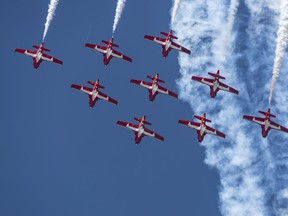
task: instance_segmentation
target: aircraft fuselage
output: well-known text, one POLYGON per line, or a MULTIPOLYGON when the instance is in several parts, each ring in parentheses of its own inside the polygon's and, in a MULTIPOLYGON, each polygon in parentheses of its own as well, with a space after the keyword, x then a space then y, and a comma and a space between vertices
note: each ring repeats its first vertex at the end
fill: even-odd
POLYGON ((166 41, 164 45, 162 47, 162 54, 165 59, 168 55, 171 49, 171 44, 172 42, 170 37, 168 36, 166 39, 166 41))
POLYGON ((155 98, 157 94, 158 84, 155 82, 154 81, 149 92, 149 99, 150 101, 154 101, 155 98))
POLYGON ((216 79, 215 81, 214 79, 213 86, 210 87, 210 94, 211 98, 215 98, 217 94, 217 93, 219 90, 218 85, 219 87, 219 81, 216 79))
POLYGON ((266 119, 264 123, 261 127, 262 127, 262 135, 264 138, 267 137, 268 133, 270 129, 270 125, 269 127, 270 123, 269 119, 266 119))
POLYGON ((42 49, 38 49, 34 57, 33 58, 33 65, 36 70, 40 65, 41 61, 42 63, 42 58, 43 52, 42 54, 42 49))
POLYGON ((197 133, 198 137, 197 135, 198 141, 199 142, 201 143, 203 141, 205 134, 206 136, 205 130, 206 126, 205 123, 201 123, 200 125, 200 129, 196 131, 198 132, 197 133))
POLYGON ((104 55, 104 59, 103 60, 105 66, 106 64, 106 67, 109 63, 112 57, 111 53, 112 55, 112 50, 110 46, 108 46, 108 47, 105 54, 102 55, 104 55))
POLYGON ((144 135, 144 133, 143 135, 144 129, 142 123, 140 123, 138 128, 136 132, 135 130, 135 137, 134 141, 135 139, 135 144, 139 144, 141 141, 144 135))

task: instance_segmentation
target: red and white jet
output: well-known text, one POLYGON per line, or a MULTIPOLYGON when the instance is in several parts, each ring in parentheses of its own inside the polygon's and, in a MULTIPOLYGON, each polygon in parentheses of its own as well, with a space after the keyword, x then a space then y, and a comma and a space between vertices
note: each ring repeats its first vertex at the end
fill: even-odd
POLYGON ((162 32, 160 33, 167 37, 165 38, 161 38, 153 36, 145 35, 144 38, 155 42, 161 45, 162 47, 162 54, 164 58, 166 58, 171 50, 172 49, 176 49, 174 50, 185 52, 183 53, 191 54, 191 51, 187 49, 172 41, 172 39, 178 39, 177 37, 173 35, 173 31, 171 30, 170 29, 169 33, 162 32))
POLYGON ((90 108, 93 108, 95 104, 98 99, 102 99, 103 100, 111 103, 115 105, 117 105, 118 102, 114 99, 106 95, 98 90, 100 88, 104 89, 104 86, 100 85, 99 83, 99 79, 95 81, 97 82, 87 81, 91 86, 92 84, 93 88, 82 86, 81 86, 74 84, 71 85, 71 88, 73 88, 82 92, 83 92, 89 96, 89 104, 90 108))
POLYGON ((109 42, 104 40, 101 41, 106 44, 107 44, 106 48, 105 46, 96 45, 87 43, 86 42, 85 47, 87 47, 100 52, 103 54, 104 60, 103 58, 104 65, 106 65, 107 66, 112 58, 113 57, 114 57, 125 60, 129 62, 132 62, 132 59, 129 57, 113 49, 113 47, 118 47, 120 46, 114 43, 113 42, 113 36, 109 42))
POLYGON ((149 91, 149 97, 150 101, 154 101, 155 98, 158 93, 169 95, 176 98, 178 97, 177 94, 174 93, 159 85, 158 86, 158 82, 164 83, 164 81, 160 79, 159 80, 159 76, 158 72, 155 76, 155 77, 148 76, 146 77, 150 79, 154 81, 153 82, 149 82, 137 80, 131 79, 130 82, 141 86, 148 89, 149 91))
POLYGON ((262 129, 262 136, 265 138, 267 136, 270 129, 275 129, 284 132, 288 133, 288 129, 270 120, 271 117, 273 117, 275 118, 276 116, 270 113, 270 109, 269 107, 267 112, 261 111, 258 112, 266 116, 265 117, 265 118, 256 117, 252 116, 244 115, 243 118, 244 119, 251 121, 260 125, 261 125, 262 129))
POLYGON ((220 132, 213 128, 206 125, 206 122, 210 122, 212 121, 206 118, 206 113, 204 113, 203 116, 199 116, 195 115, 193 116, 201 121, 202 122, 195 122, 183 120, 179 120, 178 123, 181 124, 185 125, 194 129, 197 130, 198 137, 198 141, 201 142, 203 141, 204 137, 206 134, 210 134, 215 135, 220 137, 225 138, 225 134, 221 132, 220 132))
POLYGON ((159 140, 164 141, 164 137, 163 137, 156 133, 150 130, 145 127, 145 124, 150 125, 151 125, 151 123, 147 121, 145 115, 140 119, 135 117, 134 119, 139 122, 138 126, 137 124, 129 123, 121 121, 119 121, 115 122, 119 125, 134 131, 135 135, 135 144, 139 144, 144 136, 149 136, 155 138, 159 140))
POLYGON ((216 95, 219 90, 222 90, 233 93, 238 95, 239 94, 238 90, 235 89, 221 82, 220 83, 220 79, 225 79, 225 77, 221 76, 220 75, 220 71, 218 70, 216 74, 211 72, 209 72, 207 73, 215 78, 213 79, 205 78, 196 76, 192 76, 192 80, 197 81, 209 86, 210 88, 210 96, 213 98, 215 98, 216 95))
POLYGON ((50 50, 44 47, 44 42, 42 42, 40 46, 33 45, 33 47, 37 49, 38 50, 28 50, 16 48, 15 51, 20 53, 25 54, 32 57, 33 59, 33 65, 35 69, 37 69, 42 61, 48 61, 63 65, 62 64, 64 63, 60 60, 55 58, 44 53, 42 52, 45 51, 50 52, 50 50))

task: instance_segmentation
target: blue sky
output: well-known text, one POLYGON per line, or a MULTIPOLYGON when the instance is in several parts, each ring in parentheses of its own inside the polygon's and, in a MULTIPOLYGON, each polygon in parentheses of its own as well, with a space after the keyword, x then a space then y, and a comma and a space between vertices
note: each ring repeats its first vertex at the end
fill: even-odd
POLYGON ((149 102, 147 90, 130 84, 130 79, 146 79, 146 75, 160 74, 160 78, 165 80, 165 86, 176 93, 176 80, 180 77, 176 51, 171 53, 165 61, 162 57, 160 46, 143 39, 145 34, 160 35, 160 31, 169 31, 171 2, 162 0, 156 1, 128 1, 115 33, 115 43, 120 45, 119 51, 133 58, 133 63, 112 59, 108 67, 103 66, 102 55, 84 47, 85 42, 100 44, 102 39, 110 40, 116 5, 116 1, 100 1, 70 2, 60 1, 45 41, 45 46, 51 50, 51 55, 64 61, 64 66, 43 62, 37 71, 33 69, 32 59, 14 52, 14 48, 30 48, 41 43, 49 1, 32 0, 23 2, 10 1, 0 2, 1 14, 0 24, 3 31, 0 36, 1 76, 1 102, 0 174, 0 215, 46 216, 56 215, 124 215, 219 215, 217 190, 219 186, 218 174, 204 164, 204 148, 198 145, 195 132, 177 124, 178 119, 192 119, 193 114, 188 103, 158 94, 154 103, 149 102), (139 146, 135 146, 133 133, 116 125, 117 120, 132 121, 133 117, 140 117, 145 114, 152 123, 151 129, 165 137, 165 143, 145 137, 139 146), (105 87, 105 93, 118 100, 118 107, 100 100, 93 109, 89 108, 87 96, 69 88, 72 83, 83 85, 88 80, 98 79, 105 87))

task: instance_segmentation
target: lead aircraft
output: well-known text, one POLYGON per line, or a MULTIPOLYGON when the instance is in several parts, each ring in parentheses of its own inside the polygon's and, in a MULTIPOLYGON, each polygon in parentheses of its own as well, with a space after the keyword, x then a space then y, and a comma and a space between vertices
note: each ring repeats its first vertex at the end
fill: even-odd
POLYGON ((243 118, 249 121, 251 121, 260 125, 262 129, 262 135, 264 138, 267 137, 268 133, 270 130, 271 129, 275 129, 284 132, 288 133, 288 129, 270 120, 271 116, 272 117, 276 118, 276 116, 270 113, 270 108, 267 108, 269 109, 265 112, 266 111, 260 111, 258 112, 265 116, 265 118, 256 117, 252 116, 244 115, 243 118))
POLYGON ((139 124, 127 123, 128 122, 119 121, 115 122, 119 125, 122 126, 131 130, 134 131, 135 135, 134 141, 135 139, 135 144, 139 144, 144 136, 149 136, 156 139, 163 141, 164 141, 164 137, 163 137, 156 133, 150 130, 145 127, 145 124, 150 125, 152 124, 146 120, 146 116, 144 115, 141 119, 136 117, 134 119, 139 122, 139 124))
POLYGON ((86 42, 85 47, 87 47, 100 52, 103 54, 103 61, 105 66, 107 66, 112 58, 113 57, 114 57, 125 60, 129 62, 132 62, 132 59, 129 57, 113 49, 113 47, 118 47, 120 46, 114 43, 113 42, 113 36, 109 42, 104 40, 101 41, 106 44, 107 44, 106 48, 105 46, 96 45, 87 43, 86 42))
POLYGON ((216 95, 219 90, 223 90, 228 92, 233 93, 238 95, 239 94, 238 90, 235 89, 221 82, 220 83, 220 79, 225 79, 225 77, 221 76, 220 75, 220 70, 218 70, 217 73, 208 72, 208 74, 215 78, 213 79, 205 78, 196 76, 192 76, 192 80, 202 83, 209 86, 210 88, 210 96, 213 98, 215 98, 216 95))
POLYGON ((149 100, 153 102, 155 98, 158 93, 165 94, 176 98, 178 97, 177 94, 174 93, 161 86, 158 84, 159 82, 163 83, 166 82, 160 79, 159 80, 159 75, 157 72, 156 75, 154 77, 148 76, 146 77, 152 80, 152 82, 149 82, 137 80, 131 79, 130 82, 141 86, 148 89, 149 93, 149 100))
POLYGON ((44 53, 42 52, 45 51, 50 52, 50 50, 44 47, 44 42, 43 42, 38 46, 34 45, 32 46, 38 50, 29 50, 16 48, 15 51, 16 52, 27 55, 33 58, 33 65, 36 70, 40 65, 42 61, 47 61, 56 63, 62 65, 64 63, 60 60, 55 58, 44 53))
POLYGON ((208 134, 215 135, 220 137, 225 138, 225 134, 221 132, 220 132, 215 129, 211 127, 206 125, 206 122, 210 122, 212 121, 206 118, 206 113, 204 113, 203 116, 199 116, 195 115, 193 116, 201 121, 202 122, 196 122, 183 120, 179 120, 178 123, 187 126, 196 130, 197 130, 198 138, 198 142, 200 142, 200 144, 203 140, 205 135, 208 134))
POLYGON ((176 43, 171 40, 175 39, 179 39, 177 37, 173 35, 173 31, 171 30, 170 29, 169 33, 163 32, 160 33, 165 36, 166 36, 166 38, 162 38, 153 36, 145 35, 144 38, 145 39, 153 41, 161 45, 162 47, 162 54, 164 58, 166 58, 171 50, 172 49, 183 52, 189 54, 191 54, 191 51, 186 48, 183 47, 176 43))
POLYGON ((116 100, 110 97, 99 91, 99 87, 100 88, 104 89, 105 87, 99 84, 99 79, 98 79, 95 81, 97 82, 87 81, 91 86, 92 84, 93 88, 82 86, 81 86, 74 84, 71 85, 71 88, 73 88, 82 92, 88 95, 89 97, 89 104, 90 108, 92 108, 94 107, 97 100, 100 99, 111 103, 115 105, 119 104, 118 103, 116 100))

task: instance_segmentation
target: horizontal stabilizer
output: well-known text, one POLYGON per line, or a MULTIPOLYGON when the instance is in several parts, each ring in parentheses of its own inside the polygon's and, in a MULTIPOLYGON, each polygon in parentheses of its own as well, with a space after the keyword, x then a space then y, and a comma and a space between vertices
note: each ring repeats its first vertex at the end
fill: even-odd
MULTIPOLYGON (((169 34, 164 32, 160 32, 161 34, 167 37, 169 34)), ((178 39, 178 37, 174 36, 171 32, 171 36, 170 34, 171 38, 178 39)))
POLYGON ((202 116, 200 116, 194 115, 194 117, 202 121, 207 122, 212 122, 212 121, 206 118, 206 115, 202 116))
MULTIPOLYGON (((146 77, 154 81, 155 77, 149 76, 149 75, 146 77)), ((157 77, 157 81, 163 83, 165 83, 165 81, 158 78, 157 77)))
MULTIPOLYGON (((142 124, 143 123, 149 125, 153 125, 149 122, 144 120, 143 122, 142 120, 143 119, 141 119, 136 117, 134 119, 139 122, 141 122, 142 121, 142 124)), ((144 117, 144 119, 145 119, 145 118, 144 117)))
MULTIPOLYGON (((103 40, 102 41, 102 42, 108 45, 109 45, 110 42, 103 40)), ((110 44, 115 47, 119 47, 119 45, 112 43, 110 44)))
POLYGON ((260 113, 266 116, 267 114, 270 118, 271 117, 275 118, 277 116, 275 115, 270 113, 270 109, 266 112, 259 110, 259 114, 260 113))
MULTIPOLYGON (((50 50, 42 46, 41 49, 42 47, 43 52, 44 51, 50 52, 50 50)), ((39 49, 40 47, 35 45, 33 45, 34 48, 39 49)))
MULTIPOLYGON (((95 82, 89 81, 86 82, 93 86, 95 85, 95 82)), ((99 84, 97 84, 97 87, 100 88, 104 89, 105 87, 99 84)))
POLYGON ((224 79, 226 78, 224 77, 219 75, 219 72, 217 73, 208 72, 208 74, 215 78, 224 79))

